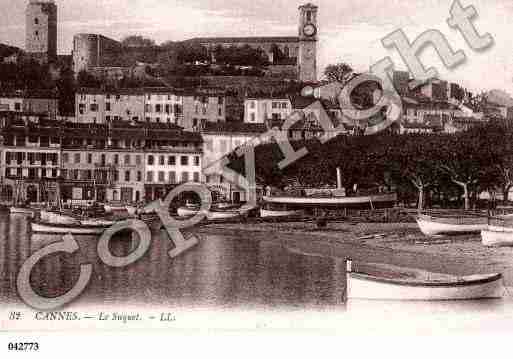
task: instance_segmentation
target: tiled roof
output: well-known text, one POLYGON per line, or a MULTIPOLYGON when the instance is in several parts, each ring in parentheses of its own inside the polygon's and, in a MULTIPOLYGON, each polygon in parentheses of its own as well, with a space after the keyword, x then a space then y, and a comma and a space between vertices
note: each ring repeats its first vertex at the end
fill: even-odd
POLYGON ((268 130, 266 124, 256 124, 240 122, 219 122, 215 123, 211 122, 207 122, 202 130, 203 133, 244 133, 251 134, 255 133, 257 134, 264 133, 268 130))
POLYGON ((112 89, 90 88, 81 88, 77 90, 77 93, 82 94, 96 94, 100 95, 104 94, 117 95, 139 95, 160 93, 167 94, 172 94, 184 96, 196 96, 194 95, 202 96, 216 96, 225 95, 226 91, 219 88, 192 88, 188 89, 168 87, 145 87, 143 88, 130 88, 112 89))
POLYGON ((299 37, 201 37, 188 40, 186 41, 190 42, 211 43, 213 44, 230 43, 295 43, 299 42, 299 37))

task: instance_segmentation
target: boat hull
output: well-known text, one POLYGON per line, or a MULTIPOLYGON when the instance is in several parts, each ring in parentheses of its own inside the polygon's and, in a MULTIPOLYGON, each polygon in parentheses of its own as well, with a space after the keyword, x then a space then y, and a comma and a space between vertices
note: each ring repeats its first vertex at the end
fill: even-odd
POLYGON ((443 283, 441 282, 417 282, 397 281, 379 278, 357 273, 348 273, 347 288, 347 299, 385 300, 416 301, 437 301, 460 300, 495 299, 502 298, 504 291, 501 274, 465 277, 457 281, 443 283))
POLYGON ((492 227, 488 229, 481 232, 482 242, 483 245, 489 247, 513 247, 513 232, 511 229, 507 230, 499 230, 501 229, 496 227, 492 227))
POLYGON ((428 219, 422 217, 418 217, 417 220, 418 225, 422 233, 427 236, 453 235, 460 234, 475 233, 479 233, 484 230, 488 227, 487 221, 484 221, 480 218, 477 219, 475 224, 465 223, 461 224, 451 223, 443 223, 441 219, 437 221, 428 219))
POLYGON ((32 208, 16 207, 10 207, 9 210, 10 214, 14 214, 25 215, 32 217, 36 216, 35 215, 35 210, 31 209, 32 208))
POLYGON ((291 217, 297 217, 303 215, 304 213, 303 211, 299 210, 284 211, 272 210, 261 209, 260 212, 260 217, 263 218, 270 218, 291 217))
POLYGON ((40 213, 40 218, 42 222, 55 224, 72 225, 79 225, 80 221, 74 217, 63 215, 62 214, 43 210, 40 213))
POLYGON ((325 198, 307 197, 264 197, 263 199, 266 203, 286 205, 289 207, 304 208, 308 207, 337 208, 384 208, 393 206, 393 204, 397 202, 397 194, 387 194, 385 195, 364 196, 350 197, 329 197, 325 198))
POLYGON ((118 206, 114 205, 104 204, 104 208, 106 213, 125 212, 132 216, 137 214, 137 208, 132 206, 118 206))
POLYGON ((49 223, 40 221, 31 222, 31 229, 33 233, 61 234, 79 234, 83 235, 94 234, 102 234, 106 230, 107 226, 95 226, 73 225, 69 225, 49 223))
MULTIPOLYGON (((224 211, 210 211, 206 212, 206 216, 207 220, 211 221, 215 221, 233 219, 237 218, 241 216, 240 212, 236 210, 228 210, 224 211)), ((181 207, 177 209, 177 213, 179 217, 190 217, 194 216, 198 214, 199 210, 194 208, 181 207)))

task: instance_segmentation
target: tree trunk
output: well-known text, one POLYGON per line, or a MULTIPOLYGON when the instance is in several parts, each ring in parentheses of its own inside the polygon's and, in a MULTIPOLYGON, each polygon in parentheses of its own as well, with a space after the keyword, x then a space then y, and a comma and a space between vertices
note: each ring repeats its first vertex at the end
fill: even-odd
POLYGON ((424 205, 424 187, 422 186, 421 185, 418 189, 419 193, 418 194, 418 210, 420 213, 423 209, 424 205))
POLYGON ((504 202, 508 202, 509 200, 509 194, 511 187, 512 186, 506 186, 504 187, 503 188, 503 200, 504 202))
POLYGON ((470 197, 468 189, 468 184, 464 183, 462 187, 463 187, 464 191, 464 196, 465 210, 470 210, 470 197))

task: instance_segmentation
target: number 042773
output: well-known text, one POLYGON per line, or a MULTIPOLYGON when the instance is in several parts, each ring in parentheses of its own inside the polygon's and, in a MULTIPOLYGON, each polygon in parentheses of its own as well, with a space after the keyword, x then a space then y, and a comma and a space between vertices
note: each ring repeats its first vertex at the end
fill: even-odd
POLYGON ((39 343, 35 342, 10 342, 7 349, 10 351, 38 351, 39 349, 39 343))

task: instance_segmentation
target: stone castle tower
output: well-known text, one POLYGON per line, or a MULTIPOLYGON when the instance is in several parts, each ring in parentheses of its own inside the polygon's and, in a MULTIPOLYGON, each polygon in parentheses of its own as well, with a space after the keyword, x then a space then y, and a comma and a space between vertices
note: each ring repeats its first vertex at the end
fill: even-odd
POLYGON ((299 7, 299 42, 298 65, 298 69, 299 79, 304 82, 313 82, 317 81, 317 57, 318 25, 317 17, 318 11, 318 7, 310 3, 299 7))
POLYGON ((42 63, 52 62, 57 59, 57 6, 53 0, 30 0, 26 10, 26 51, 28 55, 42 63))

